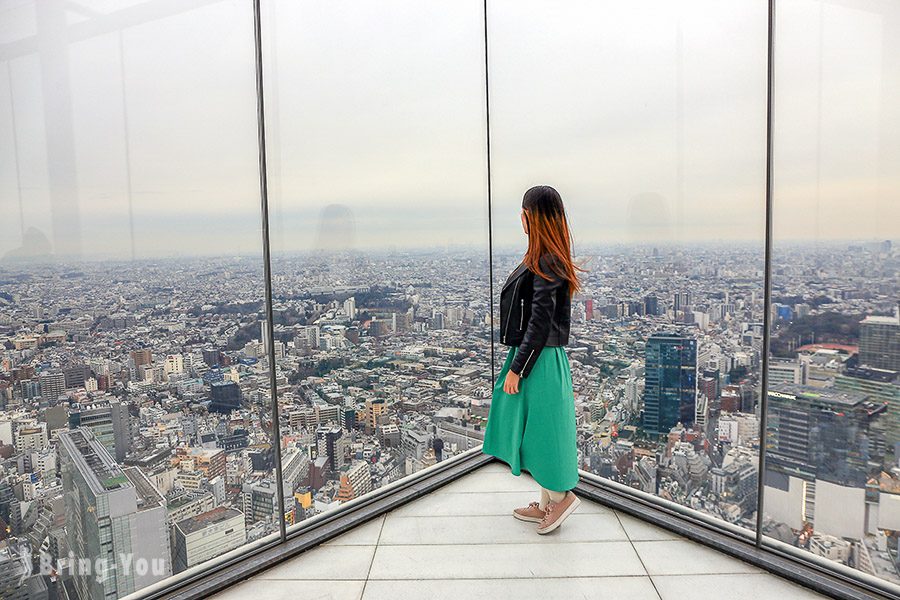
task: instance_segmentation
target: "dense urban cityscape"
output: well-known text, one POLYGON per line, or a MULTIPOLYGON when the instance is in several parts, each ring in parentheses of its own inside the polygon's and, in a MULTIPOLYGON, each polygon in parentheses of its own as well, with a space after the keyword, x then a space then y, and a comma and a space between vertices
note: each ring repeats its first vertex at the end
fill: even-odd
MULTIPOLYGON (((73 263, 5 262, 0 271, 0 598, 20 599, 121 597, 223 554, 277 534, 283 518, 289 527, 480 444, 490 408, 492 380, 506 354, 493 326, 485 249, 280 255, 273 257, 273 331, 265 319, 263 268, 258 256, 73 263), (278 439, 271 395, 270 368, 276 383, 278 439)), ((763 531, 770 538, 898 584, 900 517, 900 252, 890 241, 775 245, 773 265, 767 431, 760 441, 765 269, 761 244, 598 247, 577 254, 586 269, 583 291, 573 300, 572 339, 566 349, 573 367, 580 468, 753 531, 756 526, 760 444, 765 444, 763 531)), ((493 256, 495 295, 521 254, 506 251, 493 256)))

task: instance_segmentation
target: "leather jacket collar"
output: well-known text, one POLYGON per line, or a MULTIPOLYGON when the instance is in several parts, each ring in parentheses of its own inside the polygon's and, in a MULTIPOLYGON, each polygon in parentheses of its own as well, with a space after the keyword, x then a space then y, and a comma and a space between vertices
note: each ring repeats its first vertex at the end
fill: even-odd
POLYGON ((501 292, 508 286, 515 281, 515 279, 527 270, 524 260, 510 273, 507 279, 502 288, 501 287, 501 292))

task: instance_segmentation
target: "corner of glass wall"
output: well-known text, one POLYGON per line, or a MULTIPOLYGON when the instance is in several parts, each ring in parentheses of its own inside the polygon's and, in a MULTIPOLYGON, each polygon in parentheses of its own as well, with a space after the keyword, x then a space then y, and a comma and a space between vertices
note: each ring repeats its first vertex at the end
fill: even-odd
POLYGON ((268 363, 259 350, 264 291, 258 169, 252 14, 249 2, 229 1, 183 4, 150 0, 137 3, 43 0, 0 3, 0 340, 0 598, 45 597, 116 598, 174 582, 220 555, 276 539, 280 524, 274 487, 272 417, 268 395, 268 363))
POLYGON ((286 520, 297 529, 307 520, 480 445, 491 391, 491 346, 485 128, 483 11, 481 2, 399 0, 366 4, 275 1, 262 3, 265 108, 274 323, 275 365, 286 520))
POLYGON ((779 0, 776 13, 775 128, 771 328, 762 532, 766 543, 896 594, 900 593, 898 542, 900 531, 900 300, 900 40, 900 7, 894 2, 779 0))
POLYGON ((645 2, 640 11, 625 2, 571 2, 488 0, 495 281, 502 281, 526 250, 526 239, 518 217, 524 190, 539 184, 554 185, 563 197, 574 237, 575 260, 588 270, 581 275, 584 288, 573 300, 570 357, 577 414, 579 468, 627 491, 649 494, 664 503, 701 513, 750 537, 755 528, 758 472, 760 371, 763 331, 767 14, 765 2, 645 2))

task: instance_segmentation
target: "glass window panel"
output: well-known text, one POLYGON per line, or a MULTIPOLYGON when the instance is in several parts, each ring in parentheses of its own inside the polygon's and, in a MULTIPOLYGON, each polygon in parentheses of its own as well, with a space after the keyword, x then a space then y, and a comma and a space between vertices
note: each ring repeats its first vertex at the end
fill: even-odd
POLYGON ((583 275, 584 291, 574 298, 571 337, 567 352, 571 360, 577 413, 579 464, 585 470, 748 529, 755 527, 759 430, 757 408, 762 340, 765 175, 766 15, 764 2, 643 2, 641 10, 622 2, 490 1, 489 36, 495 282, 502 281, 523 255, 527 243, 518 216, 524 191, 537 183, 555 186, 564 199, 574 236, 576 258, 589 272, 583 275))
POLYGON ((857 576, 878 578, 895 593, 900 589, 896 558, 900 489, 897 448, 900 441, 900 329, 897 243, 900 233, 900 7, 892 2, 787 0, 776 5, 775 180, 770 362, 763 533, 771 543, 781 542, 830 561, 834 568, 854 569, 857 576))
POLYGON ((290 517, 295 523, 480 444, 491 386, 482 3, 474 1, 421 2, 402 0, 373 3, 267 2, 264 7, 266 106, 276 345, 285 496, 289 495, 290 517))
MULTIPOLYGON (((14 459, 0 465, 0 518, 11 527, 12 554, 0 555, 3 570, 34 558, 34 576, 50 580, 38 567, 75 555, 76 563, 55 585, 71 585, 81 598, 110 598, 133 593, 246 544, 274 536, 280 525, 274 488, 268 360, 259 352, 264 293, 259 189, 252 15, 249 3, 238 0, 187 5, 169 2, 41 2, 0 1, 0 344, 0 444, 14 447, 14 459), (117 577, 102 577, 97 560, 117 569, 117 577)), ((16 592, 0 587, 2 598, 16 592)))

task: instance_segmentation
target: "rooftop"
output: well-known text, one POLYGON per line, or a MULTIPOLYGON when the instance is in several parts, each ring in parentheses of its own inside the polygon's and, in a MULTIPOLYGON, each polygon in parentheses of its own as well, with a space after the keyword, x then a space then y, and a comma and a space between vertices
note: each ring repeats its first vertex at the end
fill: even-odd
POLYGON ((819 403, 839 405, 849 407, 854 407, 866 401, 869 395, 852 391, 812 387, 786 383, 777 385, 774 389, 769 389, 768 395, 770 399, 775 398, 796 402, 802 400, 819 403))
POLYGON ((219 600, 242 599, 251 594, 258 600, 294 597, 325 597, 337 600, 395 598, 437 599, 562 598, 641 600, 721 599, 725 589, 730 600, 778 597, 807 600, 824 597, 753 566, 587 499, 557 532, 543 536, 534 533, 534 524, 517 521, 509 514, 512 509, 536 499, 537 484, 528 476, 513 477, 506 465, 494 461, 422 497, 364 523, 342 535, 267 570, 213 597, 219 600))
POLYGON ((69 449, 69 454, 79 466, 86 479, 97 494, 126 487, 130 484, 121 469, 106 449, 94 436, 89 430, 79 428, 66 432, 60 432, 59 437, 61 443, 69 449))
POLYGON ((221 523, 243 515, 240 511, 231 508, 223 507, 218 507, 210 511, 180 521, 176 526, 185 534, 195 533, 213 524, 221 523))
POLYGON ((890 316, 868 315, 860 322, 866 324, 893 325, 900 325, 900 317, 896 316, 890 316))

